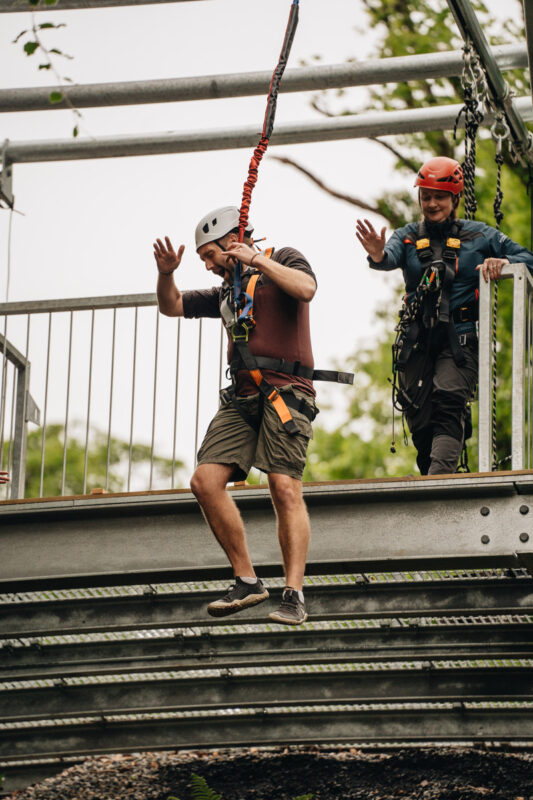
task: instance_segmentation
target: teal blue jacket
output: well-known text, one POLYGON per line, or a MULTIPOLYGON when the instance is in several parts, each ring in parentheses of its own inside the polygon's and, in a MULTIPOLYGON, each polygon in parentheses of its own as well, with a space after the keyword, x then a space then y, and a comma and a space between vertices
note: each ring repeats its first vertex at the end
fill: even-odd
MULTIPOLYGON (((525 263, 533 274, 533 252, 524 248, 496 229, 482 222, 470 220, 459 220, 461 228, 460 233, 461 245, 459 253, 458 271, 452 286, 450 301, 450 310, 475 302, 478 296, 480 270, 475 269, 486 257, 507 258, 510 263, 525 263)), ((418 223, 411 223, 393 232, 385 247, 385 259, 377 264, 369 256, 368 260, 371 268, 386 271, 402 269, 408 298, 410 294, 415 291, 422 277, 424 269, 417 255, 416 242, 418 235, 418 223)), ((452 223, 448 221, 440 224, 426 223, 426 229, 431 241, 439 241, 444 245, 452 223)))

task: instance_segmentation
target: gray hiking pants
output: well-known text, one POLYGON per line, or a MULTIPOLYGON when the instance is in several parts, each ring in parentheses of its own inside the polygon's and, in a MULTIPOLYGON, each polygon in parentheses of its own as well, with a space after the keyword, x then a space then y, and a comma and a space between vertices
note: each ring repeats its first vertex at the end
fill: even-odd
POLYGON ((400 388, 415 404, 404 403, 405 416, 417 453, 417 461, 421 474, 447 474, 456 472, 464 441, 466 407, 473 394, 478 378, 478 356, 477 335, 473 332, 466 334, 466 340, 461 348, 466 360, 464 365, 458 366, 447 343, 435 352, 417 350, 412 352, 407 362, 405 370, 398 375, 400 388))

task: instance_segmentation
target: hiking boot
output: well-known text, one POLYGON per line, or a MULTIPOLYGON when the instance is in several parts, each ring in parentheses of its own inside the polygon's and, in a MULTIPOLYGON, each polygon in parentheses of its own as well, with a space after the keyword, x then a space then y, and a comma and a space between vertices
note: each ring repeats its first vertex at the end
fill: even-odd
POLYGON ((258 578, 256 584, 249 584, 236 577, 235 584, 231 586, 226 594, 221 598, 209 604, 207 608, 208 612, 211 616, 220 617, 230 615, 257 604, 261 603, 269 597, 269 593, 260 580, 258 578))
POLYGON ((298 592, 290 587, 286 587, 283 592, 281 604, 277 610, 269 614, 269 618, 274 621, 284 624, 295 625, 299 625, 307 620, 307 613, 305 603, 299 599, 298 592))

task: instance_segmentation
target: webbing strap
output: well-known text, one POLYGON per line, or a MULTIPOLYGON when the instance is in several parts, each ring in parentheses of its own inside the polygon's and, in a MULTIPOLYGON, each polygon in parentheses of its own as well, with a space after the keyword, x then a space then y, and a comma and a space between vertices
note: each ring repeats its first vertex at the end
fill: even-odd
POLYGON ((234 341, 234 347, 238 352, 246 368, 250 373, 259 390, 272 405, 276 411, 287 433, 293 435, 297 433, 298 429, 286 404, 278 389, 265 380, 261 372, 257 367, 257 362, 250 350, 247 342, 240 340, 234 341))
MULTIPOLYGON (((353 384, 354 380, 354 374, 352 373, 329 370, 315 370, 314 368, 305 366, 298 362, 290 362, 283 359, 279 359, 261 356, 255 356, 255 360, 259 369, 266 369, 285 374, 312 380, 335 382, 345 384, 353 384)), ((231 370, 236 372, 239 368, 239 360, 233 359, 231 365, 231 370)))

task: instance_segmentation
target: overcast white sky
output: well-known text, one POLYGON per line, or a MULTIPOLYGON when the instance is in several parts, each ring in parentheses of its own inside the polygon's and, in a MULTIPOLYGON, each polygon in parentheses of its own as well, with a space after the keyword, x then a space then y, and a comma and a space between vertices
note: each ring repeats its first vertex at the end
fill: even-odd
MULTIPOLYGON (((14 218, 10 300, 37 299, 155 291, 155 272, 151 243, 155 237, 169 234, 175 243, 185 242, 187 249, 178 277, 182 289, 212 284, 194 253, 193 234, 196 221, 211 208, 232 202, 238 206, 251 152, 244 149, 207 153, 15 165, 14 184, 17 206, 25 214, 14 218)), ((66 22, 67 28, 49 32, 46 42, 76 56, 73 61, 59 62, 65 74, 80 83, 103 82, 273 69, 277 59, 290 5, 289 0, 205 0, 201 1, 93 10, 38 12, 37 21, 66 22)), ((312 304, 312 323, 316 364, 325 368, 354 351, 355 345, 373 334, 375 309, 390 297, 391 277, 371 272, 353 231, 357 210, 327 196, 301 176, 268 158, 263 160, 250 214, 258 235, 267 235, 269 245, 292 245, 304 251, 317 273, 319 290, 312 304)), ((265 97, 83 110, 83 128, 92 136, 233 127, 262 121, 265 97)), ((405 187, 405 178, 391 172, 392 159, 378 145, 362 140, 272 147, 271 154, 288 154, 313 170, 336 188, 372 199, 386 187, 405 187)), ((359 3, 353 0, 301 0, 300 19, 289 67, 320 53, 325 63, 338 63, 351 56, 367 57, 375 36, 359 3)), ((0 87, 50 85, 50 74, 37 71, 37 57, 27 58, 11 40, 28 25, 28 13, 0 14, 0 87)), ((1 139, 20 140, 69 138, 73 123, 70 111, 3 114, 1 139)), ((306 94, 280 95, 277 122, 292 122, 316 117, 306 94)), ((0 212, 0 298, 5 301, 7 257, 6 239, 8 212, 0 212)), ((351 92, 355 103, 364 101, 365 88, 351 92)), ((494 0, 489 4, 501 13, 501 4, 494 0)))

